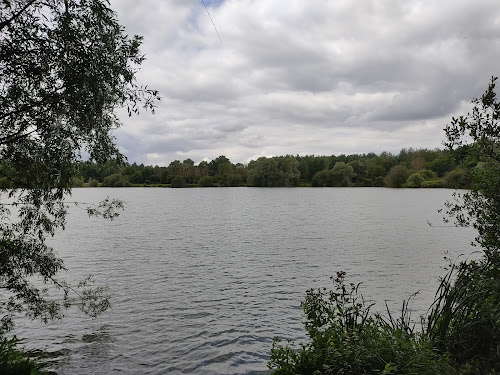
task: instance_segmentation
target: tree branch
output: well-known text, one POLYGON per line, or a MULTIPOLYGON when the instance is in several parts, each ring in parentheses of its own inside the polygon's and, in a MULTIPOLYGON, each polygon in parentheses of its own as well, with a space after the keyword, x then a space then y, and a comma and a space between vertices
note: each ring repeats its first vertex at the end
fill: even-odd
POLYGON ((9 19, 0 23, 0 31, 9 25, 18 18, 19 18, 22 13, 29 7, 38 0, 29 0, 28 3, 15 14, 9 19))

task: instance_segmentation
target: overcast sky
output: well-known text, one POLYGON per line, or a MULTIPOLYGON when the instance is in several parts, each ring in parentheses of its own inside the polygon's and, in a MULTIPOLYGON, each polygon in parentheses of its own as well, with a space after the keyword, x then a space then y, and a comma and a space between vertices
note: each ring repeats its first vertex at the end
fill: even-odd
POLYGON ((296 154, 332 155, 389 151, 397 154, 402 147, 427 148, 442 147, 443 127, 455 116, 467 113, 472 98, 482 95, 492 75, 500 75, 500 1, 491 0, 205 0, 221 41, 201 0, 111 0, 111 5, 129 34, 144 35, 142 51, 147 57, 138 76, 139 82, 159 90, 162 97, 155 115, 144 112, 134 117, 121 116, 124 124, 116 133, 118 143, 129 161, 154 165, 168 165, 171 161, 192 158, 196 163, 225 155, 234 163, 246 163, 261 156, 296 154))

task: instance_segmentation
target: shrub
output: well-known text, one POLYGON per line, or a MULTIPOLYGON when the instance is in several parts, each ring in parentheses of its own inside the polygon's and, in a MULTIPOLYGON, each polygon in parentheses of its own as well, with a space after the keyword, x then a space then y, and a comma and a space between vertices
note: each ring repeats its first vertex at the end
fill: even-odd
POLYGON ((427 169, 423 169, 418 171, 418 173, 423 177, 425 181, 433 180, 437 179, 437 175, 434 171, 427 169))
POLYGON ((393 188, 399 188, 403 186, 406 182, 410 174, 409 170, 405 166, 401 165, 393 166, 387 175, 384 180, 386 186, 393 188))
POLYGON ((88 184, 89 187, 98 187, 99 183, 98 180, 94 179, 89 179, 88 184))
POLYGON ((385 181, 384 177, 380 176, 375 177, 374 186, 379 187, 384 187, 385 185, 385 181))
POLYGON ((186 181, 184 177, 179 175, 175 175, 177 176, 173 177, 170 183, 172 188, 181 188, 186 186, 186 181))
POLYGON ((333 171, 325 169, 326 170, 319 171, 315 173, 312 179, 312 186, 315 187, 330 187, 334 186, 335 182, 335 175, 333 171))
POLYGON ((277 340, 274 342, 268 367, 275 370, 274 375, 311 374, 387 374, 391 373, 404 374, 455 374, 446 357, 436 354, 425 336, 415 333, 410 324, 408 311, 404 305, 401 317, 394 320, 390 314, 387 320, 377 314, 370 315, 371 304, 367 303, 358 291, 360 285, 346 284, 344 280, 345 272, 338 272, 334 282, 334 290, 321 289, 308 291, 305 300, 302 304, 306 318, 305 325, 310 341, 297 349, 282 344, 277 340))
POLYGON ((462 169, 457 168, 445 174, 444 179, 446 187, 450 188, 459 189, 466 189, 470 187, 472 180, 469 173, 462 169))
POLYGON ((15 337, 8 339, 0 336, 0 373, 6 375, 32 375, 41 374, 43 373, 37 370, 37 364, 32 361, 27 355, 18 348, 19 340, 15 337))
POLYGON ((212 176, 202 176, 198 181, 198 185, 201 187, 213 187, 214 185, 212 176))
POLYGON ((424 182, 424 178, 419 174, 421 173, 412 173, 408 178, 406 182, 406 187, 411 188, 419 188, 421 187, 423 182, 424 182))
POLYGON ((73 177, 72 180, 72 186, 75 187, 82 187, 84 183, 83 179, 82 179, 78 177, 73 177))
POLYGON ((438 179, 434 180, 425 181, 422 183, 422 187, 425 188, 443 188, 445 184, 443 179, 438 179))
POLYGON ((124 176, 118 173, 116 173, 105 177, 103 181, 102 185, 106 187, 125 187, 130 186, 126 176, 124 176))

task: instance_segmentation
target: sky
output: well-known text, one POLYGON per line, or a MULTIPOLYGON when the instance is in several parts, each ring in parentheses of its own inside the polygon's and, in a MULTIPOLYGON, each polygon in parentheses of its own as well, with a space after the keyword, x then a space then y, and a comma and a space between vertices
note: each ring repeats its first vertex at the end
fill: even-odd
POLYGON ((297 155, 332 155, 389 151, 396 154, 403 148, 442 148, 443 129, 453 116, 465 115, 470 108, 470 101, 484 92, 491 77, 500 75, 500 1, 494 0, 204 0, 215 28, 201 0, 111 0, 111 6, 129 35, 138 34, 145 38, 141 50, 147 58, 136 75, 139 83, 158 90, 162 98, 154 115, 144 111, 128 119, 125 111, 118 111, 123 124, 115 133, 118 145, 130 162, 164 166, 175 160, 191 159, 197 163, 224 155, 234 163, 247 163, 262 156, 297 155))

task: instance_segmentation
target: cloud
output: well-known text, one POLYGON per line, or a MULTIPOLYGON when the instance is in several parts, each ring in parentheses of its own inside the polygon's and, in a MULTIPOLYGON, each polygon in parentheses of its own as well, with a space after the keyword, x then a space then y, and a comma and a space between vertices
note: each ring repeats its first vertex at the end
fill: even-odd
POLYGON ((452 116, 462 114, 471 98, 481 95, 492 75, 497 75, 500 56, 500 9, 495 0, 466 1, 374 0, 361 1, 293 0, 246 0, 204 1, 221 37, 221 42, 202 3, 194 0, 144 1, 112 0, 111 5, 129 33, 144 35, 143 51, 147 58, 138 75, 139 81, 159 90, 163 98, 155 116, 145 114, 130 118, 121 115, 124 125, 117 133, 118 142, 131 161, 167 164, 175 159, 190 158, 197 162, 224 154, 234 162, 246 162, 255 157, 290 153, 323 154, 398 151, 403 147, 439 147, 444 136, 442 129, 452 116))

